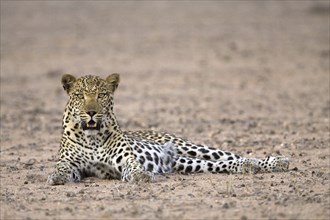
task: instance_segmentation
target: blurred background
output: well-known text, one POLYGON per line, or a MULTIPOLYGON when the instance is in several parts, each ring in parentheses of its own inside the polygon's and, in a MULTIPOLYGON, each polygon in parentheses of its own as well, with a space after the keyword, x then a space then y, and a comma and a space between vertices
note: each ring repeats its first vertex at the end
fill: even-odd
POLYGON ((329 34, 328 24, 329 10, 327 1, 240 1, 236 2, 220 1, 175 2, 165 1, 152 2, 148 1, 137 2, 133 1, 86 1, 82 2, 70 1, 61 2, 57 1, 38 2, 40 1, 19 2, 3 1, 1 5, 1 39, 3 74, 7 73, 40 75, 48 71, 61 71, 85 74, 90 73, 106 74, 112 71, 131 73, 177 72, 190 71, 206 74, 203 70, 207 67, 219 73, 224 72, 232 62, 238 68, 248 68, 252 65, 257 65, 261 68, 271 68, 269 63, 275 62, 279 64, 292 60, 290 68, 304 67, 304 56, 309 52, 314 52, 314 60, 320 56, 326 57, 329 53, 327 46, 329 34), (11 61, 17 64, 11 66, 11 61), (301 59, 295 58, 298 54, 301 59))

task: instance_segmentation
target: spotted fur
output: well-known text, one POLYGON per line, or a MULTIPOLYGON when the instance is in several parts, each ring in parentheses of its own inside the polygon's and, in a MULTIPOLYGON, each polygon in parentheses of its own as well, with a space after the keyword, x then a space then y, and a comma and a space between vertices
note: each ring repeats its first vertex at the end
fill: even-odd
POLYGON ((105 79, 95 76, 85 76, 77 79, 73 76, 67 74, 62 77, 62 84, 69 97, 63 116, 63 130, 59 155, 59 160, 56 165, 55 171, 48 176, 48 184, 57 185, 69 182, 77 182, 87 176, 94 176, 105 179, 119 179, 130 182, 148 182, 154 180, 154 175, 173 172, 188 173, 196 172, 229 173, 260 172, 275 172, 288 170, 289 162, 286 157, 268 157, 262 160, 251 158, 244 158, 233 153, 202 145, 196 144, 170 134, 152 131, 121 131, 113 111, 113 95, 119 84, 119 74, 112 74, 105 79))

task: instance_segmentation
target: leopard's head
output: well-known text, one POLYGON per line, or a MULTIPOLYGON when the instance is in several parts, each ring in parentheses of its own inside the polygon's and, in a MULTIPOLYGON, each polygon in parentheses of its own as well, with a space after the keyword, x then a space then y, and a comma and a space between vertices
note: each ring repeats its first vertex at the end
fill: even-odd
POLYGON ((112 113, 113 109, 113 95, 118 86, 120 77, 115 73, 110 75, 105 79, 103 79, 97 76, 85 76, 78 78, 68 74, 63 75, 62 80, 62 84, 64 89, 67 93, 69 97, 69 101, 67 105, 67 111, 71 112, 75 120, 76 121, 80 122, 81 128, 85 131, 99 131, 101 127, 102 121, 107 114, 112 113))

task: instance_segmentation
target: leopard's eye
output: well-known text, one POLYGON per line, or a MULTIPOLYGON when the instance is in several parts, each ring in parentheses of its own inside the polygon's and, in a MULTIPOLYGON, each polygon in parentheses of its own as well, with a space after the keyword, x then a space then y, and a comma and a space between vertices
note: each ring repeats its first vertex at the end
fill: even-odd
POLYGON ((79 99, 83 99, 84 97, 83 93, 75 93, 75 97, 76 95, 79 99))
POLYGON ((106 95, 106 93, 99 93, 98 96, 98 98, 104 98, 106 95))

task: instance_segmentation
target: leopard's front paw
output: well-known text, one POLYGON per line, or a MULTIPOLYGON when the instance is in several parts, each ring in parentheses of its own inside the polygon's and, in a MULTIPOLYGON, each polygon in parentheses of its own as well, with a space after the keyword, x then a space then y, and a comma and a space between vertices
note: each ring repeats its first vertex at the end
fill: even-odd
POLYGON ((63 185, 67 182, 68 182, 67 176, 55 171, 56 172, 51 173, 48 177, 47 182, 49 185, 63 185))
POLYGON ((68 182, 78 182, 82 179, 81 178, 79 171, 75 169, 71 169, 70 171, 66 172, 58 170, 55 171, 48 176, 47 183, 50 185, 63 185, 68 182))
POLYGON ((122 176, 122 181, 126 181, 132 183, 152 182, 154 179, 154 174, 148 171, 139 170, 139 171, 125 172, 125 169, 122 176))
POLYGON ((139 172, 134 175, 131 181, 132 182, 136 183, 145 182, 150 182, 154 181, 154 174, 148 171, 142 171, 144 172, 139 172))

